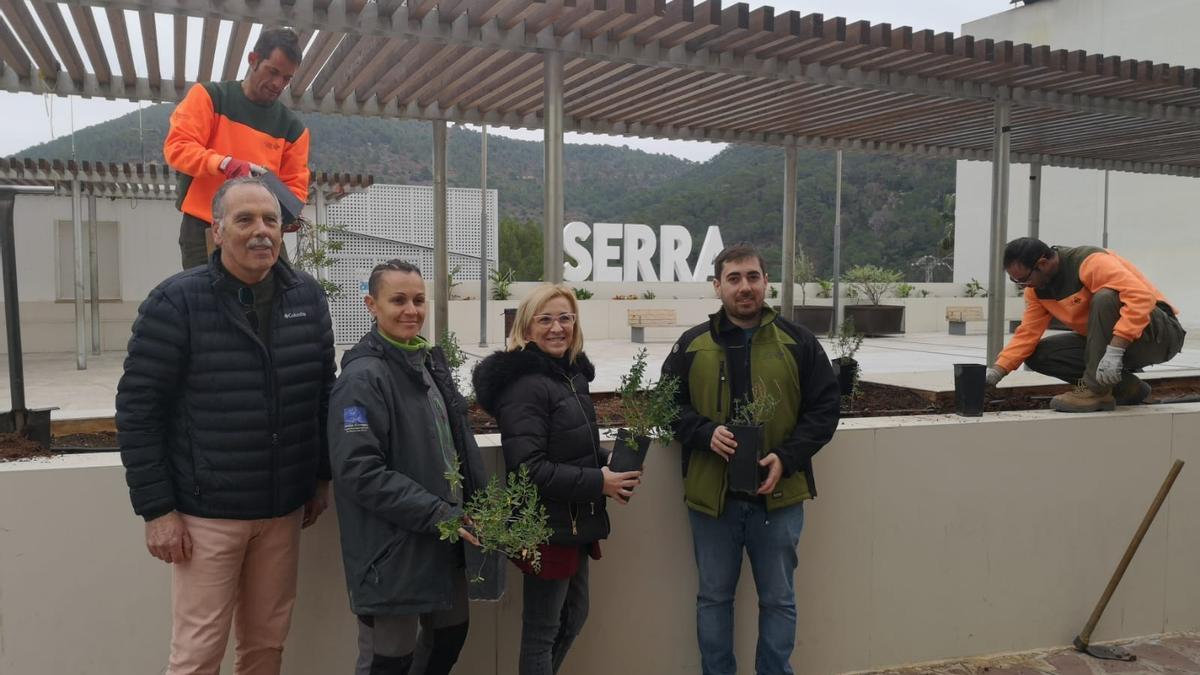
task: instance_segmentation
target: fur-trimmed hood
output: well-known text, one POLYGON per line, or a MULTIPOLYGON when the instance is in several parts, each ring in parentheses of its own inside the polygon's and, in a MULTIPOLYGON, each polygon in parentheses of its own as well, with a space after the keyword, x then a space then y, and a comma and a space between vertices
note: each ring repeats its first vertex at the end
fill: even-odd
MULTIPOLYGON (((540 374, 556 378, 564 374, 556 361, 532 345, 528 345, 525 349, 517 351, 497 351, 485 358, 473 371, 472 380, 476 401, 489 414, 495 415, 498 400, 509 387, 528 375, 540 374)), ((570 366, 569 375, 582 374, 589 383, 594 379, 595 369, 585 353, 581 352, 570 366)))

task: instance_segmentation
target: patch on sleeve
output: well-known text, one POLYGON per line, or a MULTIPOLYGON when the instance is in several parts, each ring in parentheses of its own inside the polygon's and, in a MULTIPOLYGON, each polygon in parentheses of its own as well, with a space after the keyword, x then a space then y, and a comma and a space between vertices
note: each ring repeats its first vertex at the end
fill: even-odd
POLYGON ((349 433, 370 431, 367 421, 367 415, 365 407, 359 406, 351 406, 343 409, 343 415, 344 431, 349 433))

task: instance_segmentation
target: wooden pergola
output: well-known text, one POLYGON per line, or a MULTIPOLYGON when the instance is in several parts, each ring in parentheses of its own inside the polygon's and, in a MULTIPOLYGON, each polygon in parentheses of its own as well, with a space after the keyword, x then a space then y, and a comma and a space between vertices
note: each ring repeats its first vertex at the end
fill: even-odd
MULTIPOLYGON (((449 121, 544 129, 545 137, 545 280, 562 279, 562 133, 567 130, 648 137, 759 144, 786 148, 785 175, 794 175, 796 148, 807 147, 994 161, 990 287, 1001 288, 1009 162, 1054 166, 1200 176, 1200 70, 1161 63, 860 21, 710 0, 82 0, 65 4, 40 0, 0 0, 0 88, 14 91, 153 101, 179 101, 192 81, 236 78, 255 25, 290 25, 301 32, 305 55, 284 101, 302 111, 429 120, 435 124, 435 186, 445 187, 445 123, 449 121), (146 70, 139 70, 133 55, 133 34, 140 36, 146 70), (172 27, 171 49, 161 48, 159 20, 172 27), (201 21, 200 43, 188 42, 188 19, 201 21), (223 21, 229 21, 227 48, 216 52, 223 21), (199 51, 198 69, 186 71, 188 51, 199 51), (115 44, 115 63, 102 45, 115 44)), ((435 199, 435 317, 439 336, 446 321, 445 201, 435 199)), ((784 278, 790 278, 795 230, 795 180, 787 184, 783 212, 784 278)), ((1004 294, 994 293, 989 310, 989 357, 1000 351, 1004 294)), ((784 284, 783 306, 791 304, 791 284, 784 284)))

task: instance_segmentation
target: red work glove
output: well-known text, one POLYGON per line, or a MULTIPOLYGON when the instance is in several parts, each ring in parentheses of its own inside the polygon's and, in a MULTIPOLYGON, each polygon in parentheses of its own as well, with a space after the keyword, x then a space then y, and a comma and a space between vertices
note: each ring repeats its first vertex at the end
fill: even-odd
POLYGON ((246 161, 231 157, 226 157, 222 162, 219 168, 223 172, 227 179, 232 179, 251 175, 251 163, 246 161))

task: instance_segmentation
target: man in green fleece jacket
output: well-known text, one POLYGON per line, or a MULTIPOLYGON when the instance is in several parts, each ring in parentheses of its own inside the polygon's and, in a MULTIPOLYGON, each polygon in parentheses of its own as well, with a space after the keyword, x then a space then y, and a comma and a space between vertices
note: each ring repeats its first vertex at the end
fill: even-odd
POLYGON ((747 244, 730 245, 714 259, 714 287, 723 307, 706 322, 683 333, 664 364, 662 374, 679 376, 681 416, 673 427, 682 445, 685 492, 699 577, 697 601, 697 632, 704 675, 736 675, 737 669, 733 651, 733 600, 745 550, 749 557, 760 602, 755 673, 790 675, 796 623, 793 574, 798 562, 796 548, 803 524, 803 501, 816 496, 811 457, 832 438, 838 423, 840 395, 832 367, 817 339, 807 330, 788 321, 763 304, 768 279, 761 256, 747 244), (737 440, 726 425, 738 405, 751 399, 759 382, 780 401, 764 425, 759 461, 764 477, 754 495, 730 490, 727 469, 730 458, 739 451, 737 440))

